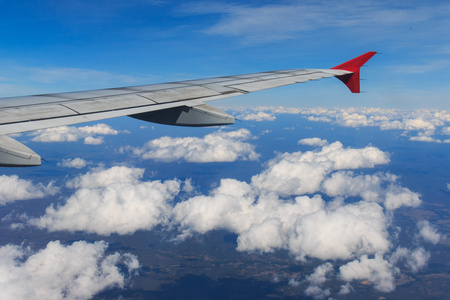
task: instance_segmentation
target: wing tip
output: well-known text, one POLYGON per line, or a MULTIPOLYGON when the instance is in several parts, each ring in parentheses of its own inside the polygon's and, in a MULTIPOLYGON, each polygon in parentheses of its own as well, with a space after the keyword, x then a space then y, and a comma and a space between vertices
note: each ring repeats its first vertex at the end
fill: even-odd
POLYGON ((374 51, 370 51, 366 53, 350 60, 330 69, 336 69, 349 71, 354 73, 336 76, 340 80, 349 88, 352 93, 360 93, 360 68, 370 59, 378 52, 374 51))

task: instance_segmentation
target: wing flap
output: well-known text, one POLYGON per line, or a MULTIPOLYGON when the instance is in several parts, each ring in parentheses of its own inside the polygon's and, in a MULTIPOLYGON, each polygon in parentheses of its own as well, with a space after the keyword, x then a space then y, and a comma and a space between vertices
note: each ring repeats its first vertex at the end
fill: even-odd
POLYGON ((195 99, 219 95, 220 93, 202 86, 189 86, 185 87, 181 87, 172 89, 168 89, 160 90, 149 92, 144 92, 137 94, 146 98, 154 101, 157 103, 163 103, 175 101, 179 101, 191 99, 195 99))
POLYGON ((100 98, 88 100, 80 100, 64 102, 61 104, 81 114, 85 114, 98 112, 105 111, 115 110, 138 107, 152 105, 157 103, 145 97, 140 96, 136 94, 130 94, 128 95, 123 95, 104 98, 100 98))
POLYGON ((59 104, 43 104, 39 105, 33 105, 18 107, 12 107, 8 108, 0 109, 0 116, 1 124, 4 124, 18 122, 25 122, 38 119, 45 119, 65 117, 78 114, 76 112, 66 107, 59 104))
POLYGON ((53 103, 57 103, 62 101, 66 101, 68 99, 52 96, 36 95, 38 96, 11 97, 9 97, 0 99, 0 109, 12 107, 22 107, 32 105, 41 105, 53 103))
POLYGON ((319 71, 313 71, 315 72, 304 73, 300 75, 296 75, 292 76, 267 80, 257 80, 253 82, 249 82, 247 83, 230 85, 229 87, 248 92, 251 92, 278 87, 302 82, 319 79, 320 78, 333 77, 334 75, 319 71))

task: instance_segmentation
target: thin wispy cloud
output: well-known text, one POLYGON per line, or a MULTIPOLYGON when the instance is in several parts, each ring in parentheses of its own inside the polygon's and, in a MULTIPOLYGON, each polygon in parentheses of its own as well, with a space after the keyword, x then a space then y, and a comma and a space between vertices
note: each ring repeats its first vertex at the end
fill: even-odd
POLYGON ((350 33, 363 31, 369 36, 374 36, 366 33, 378 32, 386 28, 397 30, 406 25, 410 26, 419 25, 424 21, 445 20, 445 15, 442 11, 448 11, 448 4, 438 3, 432 7, 428 6, 389 5, 385 2, 367 1, 357 3, 349 1, 329 4, 322 1, 291 1, 274 4, 253 5, 247 4, 233 4, 221 2, 189 4, 182 7, 181 11, 186 14, 216 14, 221 16, 217 22, 203 31, 208 34, 221 35, 237 37, 248 43, 260 43, 297 38, 303 33, 318 31, 324 29, 343 29, 350 33))

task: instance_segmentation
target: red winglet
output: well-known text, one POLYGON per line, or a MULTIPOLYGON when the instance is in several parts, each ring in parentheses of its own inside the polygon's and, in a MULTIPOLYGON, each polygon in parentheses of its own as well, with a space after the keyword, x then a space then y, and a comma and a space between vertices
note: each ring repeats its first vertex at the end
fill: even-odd
POLYGON ((337 69, 349 71, 354 73, 336 76, 340 80, 350 89, 352 93, 360 93, 360 70, 361 66, 365 64, 370 58, 374 56, 377 52, 372 51, 364 54, 346 62, 330 69, 337 69))

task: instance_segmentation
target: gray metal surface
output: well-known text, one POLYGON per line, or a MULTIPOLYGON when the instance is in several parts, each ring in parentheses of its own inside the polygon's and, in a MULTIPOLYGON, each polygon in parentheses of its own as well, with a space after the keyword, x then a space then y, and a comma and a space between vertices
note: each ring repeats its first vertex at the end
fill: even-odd
POLYGON ((0 167, 17 166, 37 166, 41 165, 41 157, 33 151, 24 145, 17 141, 7 136, 0 136, 0 167))
POLYGON ((86 91, 32 96, 6 98, 0 99, 0 135, 29 131, 46 128, 92 121, 165 109, 182 106, 197 106, 209 101, 285 85, 352 73, 348 71, 333 69, 294 69, 257 73, 168 83, 86 91))

